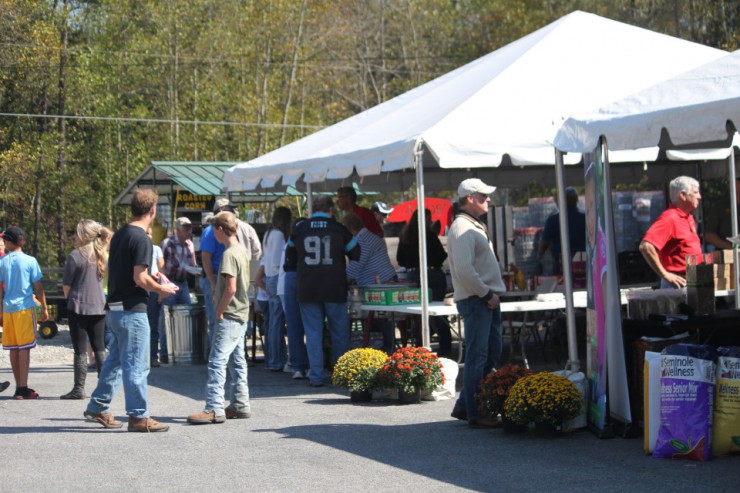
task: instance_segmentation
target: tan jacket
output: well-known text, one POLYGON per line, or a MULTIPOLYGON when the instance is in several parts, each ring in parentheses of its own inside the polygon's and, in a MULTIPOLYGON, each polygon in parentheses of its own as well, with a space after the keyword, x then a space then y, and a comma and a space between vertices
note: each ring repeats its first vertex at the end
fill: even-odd
POLYGON ((461 212, 454 220, 448 233, 447 245, 449 253, 449 262, 454 291, 454 300, 459 301, 473 296, 484 297, 491 291, 497 294, 506 291, 499 264, 494 253, 490 242, 482 225, 470 215, 461 212))

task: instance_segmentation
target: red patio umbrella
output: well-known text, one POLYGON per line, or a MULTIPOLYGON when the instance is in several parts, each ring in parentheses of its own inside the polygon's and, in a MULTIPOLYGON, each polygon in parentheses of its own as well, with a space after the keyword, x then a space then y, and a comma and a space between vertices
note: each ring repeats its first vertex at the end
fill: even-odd
MULTIPOLYGON (((440 235, 444 235, 451 222, 451 215, 452 204, 449 200, 438 198, 425 198, 424 202, 425 208, 430 210, 432 215, 432 223, 439 221, 441 226, 440 229, 440 235)), ((394 206, 394 209, 386 219, 390 222, 408 222, 417 208, 417 200, 415 199, 394 206)))

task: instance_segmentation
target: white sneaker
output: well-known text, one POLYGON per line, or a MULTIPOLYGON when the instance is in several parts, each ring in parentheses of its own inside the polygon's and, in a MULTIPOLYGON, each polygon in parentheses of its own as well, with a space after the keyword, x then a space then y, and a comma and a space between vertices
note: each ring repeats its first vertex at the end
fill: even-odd
POLYGON ((286 363, 283 368, 282 371, 286 373, 292 373, 293 371, 291 367, 288 363, 286 363))
POLYGON ((297 370, 293 373, 292 378, 298 380, 303 379, 307 378, 306 377, 303 371, 299 370, 297 370))

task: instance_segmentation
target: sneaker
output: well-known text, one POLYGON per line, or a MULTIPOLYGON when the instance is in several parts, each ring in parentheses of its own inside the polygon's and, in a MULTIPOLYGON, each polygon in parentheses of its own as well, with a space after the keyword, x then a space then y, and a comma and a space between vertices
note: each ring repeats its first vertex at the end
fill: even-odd
POLYGON ((282 369, 283 372, 288 373, 292 373, 293 371, 289 363, 286 363, 282 369))
POLYGON ((187 422, 191 424, 201 424, 218 423, 222 423, 226 421, 226 416, 222 415, 216 415, 214 411, 206 412, 208 411, 202 411, 197 413, 189 415, 187 418, 187 422))
POLYGON ((128 432, 141 432, 145 433, 162 432, 168 431, 169 427, 168 425, 164 425, 149 417, 143 418, 134 418, 129 415, 128 426, 128 432))
POLYGON ((39 398, 39 394, 34 390, 30 388, 27 388, 19 392, 17 389, 14 395, 14 400, 33 400, 39 398))
POLYGON ((121 428, 123 423, 117 420, 109 413, 96 413, 88 411, 84 411, 83 416, 87 419, 101 424, 104 428, 115 429, 121 428))
POLYGON ((9 387, 10 383, 9 381, 5 381, 0 383, 0 392, 2 392, 6 390, 9 387))
POLYGON ((231 408, 226 407, 225 411, 225 415, 227 419, 246 419, 251 417, 251 411, 247 410, 238 410, 231 408))
POLYGON ((162 354, 159 359, 160 363, 163 364, 169 364, 169 360, 168 355, 164 354, 162 354))
POLYGON ((298 380, 305 379, 306 377, 305 373, 301 370, 297 370, 293 373, 292 378, 293 379, 298 380))
POLYGON ((159 361, 155 359, 150 362, 150 367, 155 368, 161 367, 161 365, 159 361))

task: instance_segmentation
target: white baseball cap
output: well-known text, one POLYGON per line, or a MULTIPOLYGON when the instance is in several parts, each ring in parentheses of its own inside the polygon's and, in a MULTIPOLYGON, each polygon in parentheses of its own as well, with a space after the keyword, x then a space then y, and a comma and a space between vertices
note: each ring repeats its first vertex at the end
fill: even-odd
POLYGON ((458 197, 465 197, 476 193, 480 193, 485 195, 489 195, 495 191, 496 187, 487 185, 481 180, 477 178, 470 178, 462 181, 460 184, 457 191, 458 197))

